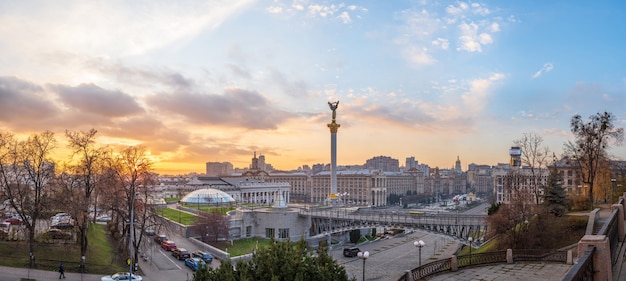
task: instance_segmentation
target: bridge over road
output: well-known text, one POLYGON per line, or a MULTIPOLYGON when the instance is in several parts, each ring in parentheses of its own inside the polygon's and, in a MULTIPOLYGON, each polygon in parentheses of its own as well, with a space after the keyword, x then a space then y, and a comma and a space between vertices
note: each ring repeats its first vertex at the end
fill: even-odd
POLYGON ((330 234, 358 229, 378 227, 413 230, 424 230, 438 233, 464 240, 471 236, 478 242, 484 236, 487 230, 486 215, 470 215, 457 212, 453 213, 409 213, 400 211, 396 211, 350 208, 301 208, 299 212, 300 216, 310 217, 311 225, 309 234, 310 238, 319 238, 327 236, 330 234))

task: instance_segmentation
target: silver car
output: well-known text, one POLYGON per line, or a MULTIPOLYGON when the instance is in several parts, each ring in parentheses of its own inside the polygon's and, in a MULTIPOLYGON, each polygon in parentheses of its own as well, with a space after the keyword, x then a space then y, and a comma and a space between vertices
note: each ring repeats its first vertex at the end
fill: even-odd
POLYGON ((138 275, 134 274, 132 276, 132 280, 130 274, 127 272, 119 272, 109 276, 103 276, 100 281, 115 281, 124 280, 141 281, 142 277, 138 275))

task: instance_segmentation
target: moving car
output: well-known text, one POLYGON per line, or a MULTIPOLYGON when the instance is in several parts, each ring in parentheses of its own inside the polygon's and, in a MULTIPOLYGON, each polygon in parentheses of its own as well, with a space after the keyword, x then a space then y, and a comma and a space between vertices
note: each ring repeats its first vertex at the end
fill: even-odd
POLYGON ((177 248, 177 247, 174 241, 170 240, 168 240, 161 243, 161 247, 167 251, 171 251, 177 248))
POLYGON ((155 242, 159 244, 160 244, 164 242, 169 240, 167 236, 163 234, 160 234, 154 238, 155 242))
POLYGON ((206 265, 204 261, 202 259, 193 257, 195 258, 189 258, 185 259, 185 265, 192 269, 193 271, 197 271, 200 268, 204 268, 206 265))
POLYGON ((353 248, 344 248, 343 251, 343 255, 346 257, 356 257, 359 251, 360 253, 361 251, 360 249, 356 247, 351 247, 353 248))
POLYGON ((101 281, 116 281, 125 280, 140 281, 144 279, 140 276, 136 274, 132 274, 132 279, 128 272, 119 272, 109 276, 105 276, 101 277, 101 281))
POLYGON ((190 258, 190 253, 184 248, 176 248, 172 249, 172 255, 178 259, 179 260, 183 260, 189 258, 190 258))
POLYGON ((144 231, 145 235, 150 236, 152 236, 156 234, 153 228, 151 227, 147 227, 144 231))
POLYGON ((207 252, 200 251, 198 250, 199 251, 195 251, 192 253, 192 257, 196 257, 201 259, 205 262, 207 263, 211 263, 213 258, 211 254, 207 252))

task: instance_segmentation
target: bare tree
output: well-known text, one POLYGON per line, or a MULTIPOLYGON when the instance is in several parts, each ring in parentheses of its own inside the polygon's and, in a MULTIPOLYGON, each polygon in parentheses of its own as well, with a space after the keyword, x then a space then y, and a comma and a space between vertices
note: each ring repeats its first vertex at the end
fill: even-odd
POLYGON ((228 239, 229 237, 230 225, 228 217, 221 214, 217 211, 214 212, 200 212, 198 218, 198 223, 194 226, 198 228, 201 237, 202 235, 201 240, 205 242, 215 242, 221 239, 228 239))
POLYGON ((95 142, 96 130, 92 129, 87 132, 76 132, 66 131, 65 135, 68 139, 68 146, 72 153, 70 163, 68 169, 69 174, 63 178, 67 181, 64 186, 68 187, 73 190, 77 188, 79 192, 73 192, 73 206, 77 209, 76 218, 78 222, 77 226, 79 231, 81 256, 85 256, 88 245, 89 211, 90 206, 94 206, 94 219, 96 215, 96 204, 92 204, 92 195, 96 188, 103 178, 105 169, 109 159, 108 151, 103 147, 97 146, 95 142))
POLYGON ((122 189, 116 193, 124 196, 116 198, 125 200, 126 213, 121 210, 117 210, 118 215, 127 218, 117 224, 122 223, 120 229, 122 229, 122 241, 126 240, 125 246, 130 244, 129 249, 132 261, 138 261, 138 253, 146 227, 148 223, 146 219, 149 213, 145 212, 148 201, 147 187, 155 182, 155 174, 151 172, 152 168, 152 162, 148 159, 146 151, 143 146, 132 146, 126 148, 119 152, 118 157, 114 159, 113 171, 115 172, 118 184, 118 188, 122 189), (134 213, 137 209, 139 216, 134 213), (134 226, 130 228, 130 221, 134 226))
MULTIPOLYGON (((33 134, 23 141, 19 141, 11 133, 0 133, 0 183, 10 200, 11 207, 15 209, 21 218, 28 231, 29 250, 32 258, 34 257, 35 243, 35 229, 36 223, 45 208, 50 191, 48 185, 55 177, 55 163, 51 158, 51 153, 58 146, 53 132, 46 131, 42 133, 33 134)), ((34 266, 34 259, 31 258, 30 266, 34 266)))
POLYGON ((521 158, 522 162, 522 165, 527 166, 530 170, 532 178, 532 190, 537 206, 540 202, 542 185, 540 180, 546 169, 549 152, 549 148, 546 146, 542 146, 543 142, 543 138, 533 133, 524 133, 522 138, 514 141, 515 145, 521 148, 522 152, 521 158))
POLYGON ((624 132, 623 128, 619 128, 615 127, 615 117, 612 113, 606 112, 591 115, 588 122, 583 121, 581 116, 577 114, 573 116, 570 123, 571 127, 571 131, 574 135, 575 141, 568 141, 565 145, 565 152, 572 155, 577 164, 581 177, 582 183, 588 185, 590 205, 592 209, 594 202, 594 184, 603 158, 608 158, 607 150, 609 149, 612 140, 615 145, 619 145, 623 142, 624 132))

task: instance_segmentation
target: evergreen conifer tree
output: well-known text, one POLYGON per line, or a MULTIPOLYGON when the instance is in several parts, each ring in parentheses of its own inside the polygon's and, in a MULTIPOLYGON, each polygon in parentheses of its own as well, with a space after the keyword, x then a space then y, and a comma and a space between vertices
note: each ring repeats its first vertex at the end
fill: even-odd
POLYGON ((563 178, 558 172, 556 168, 556 160, 554 166, 550 169, 550 173, 548 177, 547 183, 544 189, 544 198, 543 205, 547 211, 555 216, 559 217, 563 216, 566 212, 569 206, 569 204, 566 192, 562 185, 563 178))

